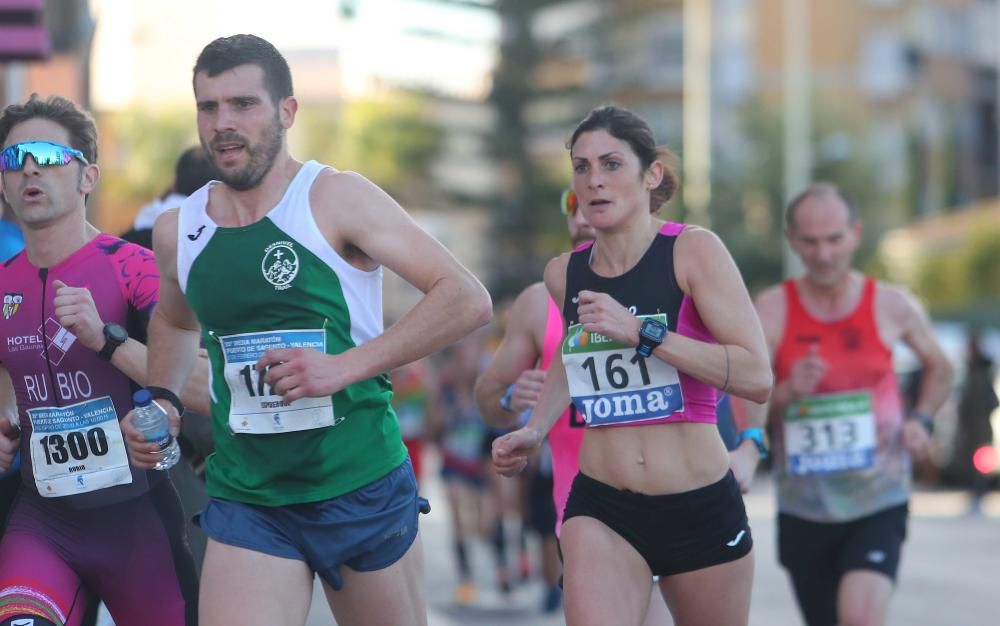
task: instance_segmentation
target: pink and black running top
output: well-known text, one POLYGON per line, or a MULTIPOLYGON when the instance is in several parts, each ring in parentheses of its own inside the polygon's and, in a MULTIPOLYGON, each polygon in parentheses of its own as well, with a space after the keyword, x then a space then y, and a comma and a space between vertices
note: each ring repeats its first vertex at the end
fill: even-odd
POLYGON ((82 344, 72 332, 61 326, 54 313, 55 279, 69 286, 89 288, 101 319, 125 326, 130 337, 145 343, 147 323, 158 297, 159 275, 151 251, 108 235, 97 236, 62 262, 48 269, 32 266, 25 251, 0 265, 0 283, 4 301, 0 325, 0 361, 9 373, 14 386, 22 435, 22 479, 28 490, 76 510, 122 502, 149 491, 150 482, 164 479, 163 473, 134 469, 128 462, 118 422, 132 407, 131 394, 138 386, 107 361, 82 344))
POLYGON ((577 304, 579 292, 586 290, 609 294, 636 316, 655 318, 667 325, 668 331, 702 341, 715 343, 715 339, 702 321, 692 299, 681 290, 674 272, 674 244, 686 225, 666 222, 639 262, 624 274, 611 278, 598 275, 590 268, 593 244, 583 245, 571 254, 567 270, 567 283, 563 313, 569 329, 561 351, 574 404, 588 427, 625 426, 679 422, 715 423, 718 392, 715 388, 699 381, 654 356, 643 359, 637 355, 635 348, 583 329, 578 320, 577 304))

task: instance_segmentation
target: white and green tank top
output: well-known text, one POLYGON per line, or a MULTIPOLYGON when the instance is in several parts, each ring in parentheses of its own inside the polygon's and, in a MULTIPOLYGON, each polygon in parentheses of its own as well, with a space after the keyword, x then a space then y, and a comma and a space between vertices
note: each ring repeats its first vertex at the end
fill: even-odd
POLYGON ((327 397, 301 399, 289 404, 266 385, 255 366, 262 353, 271 348, 306 347, 337 355, 382 333, 382 267, 367 272, 351 266, 331 247, 316 225, 309 199, 310 188, 324 166, 312 160, 301 167, 278 204, 259 221, 244 227, 227 228, 216 225, 205 211, 212 182, 188 198, 181 206, 178 225, 178 281, 201 325, 203 342, 208 351, 211 367, 211 416, 215 448, 206 465, 209 495, 270 507, 332 498, 374 481, 402 463, 406 453, 390 403, 391 387, 385 374, 365 380, 327 397))

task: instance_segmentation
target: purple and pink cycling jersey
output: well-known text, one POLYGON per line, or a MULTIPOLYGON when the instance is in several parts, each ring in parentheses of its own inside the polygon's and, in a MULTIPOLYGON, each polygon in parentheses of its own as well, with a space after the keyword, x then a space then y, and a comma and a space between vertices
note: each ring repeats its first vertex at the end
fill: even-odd
POLYGON ((145 328, 158 296, 159 275, 151 252, 108 235, 100 235, 51 269, 32 266, 25 251, 0 266, 5 303, 0 324, 3 343, 0 347, 0 360, 10 375, 15 390, 23 445, 23 479, 26 487, 44 497, 63 497, 67 507, 86 508, 126 500, 148 491, 147 472, 130 468, 117 420, 131 409, 131 394, 135 385, 109 362, 99 358, 95 351, 83 346, 72 332, 61 326, 54 313, 55 281, 89 289, 102 321, 122 324, 132 337, 145 341, 145 328))
POLYGON ((159 276, 153 255, 148 250, 107 235, 99 235, 57 265, 45 269, 33 266, 25 251, 0 265, 3 307, 0 319, 0 361, 10 376, 14 388, 21 431, 22 488, 0 548, 0 621, 18 615, 38 615, 56 623, 76 624, 86 604, 86 589, 98 592, 121 619, 142 614, 144 605, 152 620, 120 623, 162 623, 148 607, 164 603, 172 624, 183 623, 191 581, 186 580, 190 562, 183 540, 183 513, 165 473, 136 469, 130 464, 118 421, 132 408, 131 394, 137 385, 61 325, 54 311, 55 281, 89 290, 102 321, 124 325, 131 337, 145 343, 146 326, 158 298, 159 276))

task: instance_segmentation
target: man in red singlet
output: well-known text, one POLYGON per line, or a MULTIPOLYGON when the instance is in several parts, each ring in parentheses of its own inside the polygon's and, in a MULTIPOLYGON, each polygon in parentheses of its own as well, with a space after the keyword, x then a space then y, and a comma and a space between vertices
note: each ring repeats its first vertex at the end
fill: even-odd
MULTIPOLYGON (((929 452, 931 419, 945 400, 951 381, 951 367, 934 337, 925 311, 911 294, 899 286, 879 282, 851 268, 861 238, 862 226, 855 209, 837 186, 814 183, 788 205, 786 235, 805 266, 805 274, 768 289, 755 302, 765 332, 775 374, 775 385, 767 411, 774 444, 778 495, 778 546, 780 563, 788 570, 802 615, 808 625, 884 624, 906 530, 912 459, 923 460, 929 452), (924 373, 916 406, 905 415, 892 363, 892 347, 900 340, 910 347, 921 361, 924 373)), ((759 416, 763 409, 747 403, 749 414, 759 416)))

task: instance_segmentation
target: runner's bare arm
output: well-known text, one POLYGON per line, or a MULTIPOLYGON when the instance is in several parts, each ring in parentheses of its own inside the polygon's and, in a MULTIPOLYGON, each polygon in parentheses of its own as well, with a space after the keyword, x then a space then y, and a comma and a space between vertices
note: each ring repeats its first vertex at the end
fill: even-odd
MULTIPOLYGON (((763 291, 754 301, 754 306, 760 320, 768 351, 769 363, 773 363, 775 352, 782 336, 785 316, 783 294, 780 286, 763 291)), ((768 402, 759 403, 741 398, 730 398, 738 431, 742 431, 749 428, 767 429, 771 408, 777 406, 776 399, 780 385, 775 385, 768 402), (738 414, 742 419, 736 420, 738 414)), ((758 447, 750 440, 744 440, 730 453, 732 469, 744 493, 748 492, 760 457, 758 447)))
POLYGON ((14 387, 9 373, 3 365, 0 365, 0 418, 9 421, 12 425, 19 426, 19 417, 14 387))
MULTIPOLYGON (((524 371, 534 369, 540 359, 545 326, 547 318, 549 294, 542 282, 527 287, 515 300, 508 313, 506 331, 502 340, 486 368, 477 380, 475 390, 475 397, 484 421, 494 427, 509 427, 518 425, 518 411, 508 411, 499 404, 509 385, 515 385, 524 371)), ((530 380, 533 385, 540 381, 530 380)))
POLYGON ((702 382, 727 390, 732 395, 760 403, 767 401, 771 391, 773 377, 761 324, 735 262, 719 238, 712 232, 696 227, 687 227, 678 238, 674 254, 678 282, 682 290, 691 297, 704 324, 721 345, 711 344, 671 332, 653 354, 702 382))
POLYGON ((157 265, 160 275, 159 299, 149 323, 148 336, 147 380, 149 385, 164 387, 175 391, 180 390, 180 397, 185 406, 202 415, 210 414, 210 396, 208 388, 208 360, 204 352, 199 350, 199 326, 196 318, 178 284, 176 259, 177 251, 177 210, 171 210, 164 213, 158 218, 154 228, 153 239, 157 265))
MULTIPOLYGON (((536 429, 543 437, 547 435, 558 418, 570 404, 570 397, 565 369, 561 357, 557 355, 553 359, 540 395, 527 426, 536 429)), ((551 297, 558 303, 564 302, 566 286, 566 273, 571 253, 565 253, 547 263, 544 275, 545 283, 551 297)))
MULTIPOLYGON (((55 296, 53 300, 53 312, 60 324, 74 334, 83 346, 95 352, 101 351, 106 342, 103 332, 105 321, 101 318, 89 288, 81 285, 69 285, 58 279, 53 281, 55 296)), ((135 339, 129 338, 112 353, 111 363, 129 378, 141 385, 145 384, 146 364, 146 347, 135 339)))
MULTIPOLYGON (((768 350, 769 360, 773 367, 775 356, 785 330, 786 312, 784 288, 779 284, 763 291, 753 301, 763 329, 768 350)), ((744 406, 747 410, 748 420, 752 420, 756 423, 771 421, 781 417, 792 399, 788 380, 775 385, 767 402, 763 404, 744 402, 744 406)))
MULTIPOLYGON (((324 355, 320 360, 330 365, 317 375, 301 378, 302 382, 282 395, 288 402, 304 396, 326 395, 437 351, 487 323, 492 315, 492 305, 486 289, 447 249, 418 226, 392 198, 360 174, 328 171, 319 176, 310 194, 314 215, 321 231, 337 252, 351 251, 370 262, 364 264, 367 270, 382 264, 424 293, 423 298, 395 324, 378 337, 339 355, 324 355)), ((272 360, 287 361, 292 352, 273 349, 268 354, 272 360)), ((265 355, 259 364, 272 366, 265 355)), ((267 382, 274 383, 269 371, 267 382)), ((285 368, 286 376, 293 372, 285 368)))
POLYGON ((20 443, 19 430, 19 415, 17 409, 16 398, 9 372, 0 364, 0 473, 10 468, 20 443))
MULTIPOLYGON (((514 476, 527 466, 528 458, 550 431, 558 418, 570 403, 570 397, 565 368, 561 358, 557 356, 553 359, 545 379, 539 398, 525 427, 502 436, 493 442, 493 464, 497 472, 505 476, 514 476)), ((570 253, 565 253, 547 263, 544 275, 546 286, 552 298, 558 303, 564 302, 566 287, 566 274, 570 253)))
MULTIPOLYGON (((147 357, 146 386, 162 387, 174 391, 181 390, 180 397, 185 406, 203 415, 210 414, 210 399, 207 387, 208 375, 208 359, 199 354, 199 335, 197 322, 177 283, 176 256, 177 210, 162 213, 154 226, 153 243, 160 277, 158 301, 147 327, 147 357)), ((146 469, 153 467, 160 459, 158 445, 148 442, 132 423, 133 411, 120 420, 132 465, 146 469)), ((159 401, 169 415, 171 435, 177 436, 180 431, 180 417, 169 402, 159 401)))
POLYGON ((900 338, 917 356, 922 366, 922 373, 919 395, 912 411, 932 418, 945 402, 950 391, 953 380, 953 367, 936 339, 927 312, 911 292, 899 286, 879 284, 880 300, 884 299, 890 317, 900 325, 901 333, 900 338))

